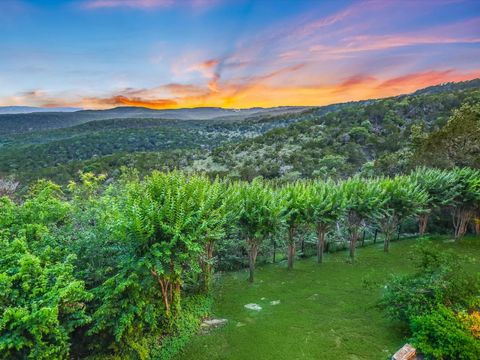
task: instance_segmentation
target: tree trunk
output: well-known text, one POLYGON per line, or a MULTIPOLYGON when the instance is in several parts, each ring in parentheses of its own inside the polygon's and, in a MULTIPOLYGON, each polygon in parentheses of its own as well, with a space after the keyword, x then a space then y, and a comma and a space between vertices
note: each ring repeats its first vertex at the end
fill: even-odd
POLYGON ((418 220, 419 222, 419 236, 423 236, 424 235, 426 231, 429 218, 429 214, 428 213, 420 215, 418 220))
POLYGON ((361 246, 364 247, 365 239, 366 235, 366 231, 365 229, 363 230, 362 241, 361 246))
POLYGON ((155 268, 154 268, 150 270, 152 274, 155 278, 160 286, 162 296, 162 300, 164 304, 166 316, 168 318, 172 317, 171 316, 171 310, 170 306, 171 300, 171 293, 172 285, 168 278, 161 276, 159 276, 155 268))
POLYGON ((172 299, 171 297, 172 307, 172 312, 174 316, 178 315, 181 311, 181 288, 182 282, 180 276, 176 276, 176 277, 173 284, 172 299))
POLYGON ((253 283, 254 282, 254 278, 255 264, 258 251, 258 246, 253 240, 249 240, 250 247, 249 250, 249 282, 253 283))
POLYGON ((292 244, 289 243, 288 246, 288 270, 292 270, 293 268, 294 259, 295 253, 295 245, 294 243, 292 244))
POLYGON ((352 231, 351 229, 350 240, 350 245, 349 254, 352 261, 353 262, 354 260, 356 247, 356 243, 358 238, 357 229, 353 229, 352 231))
POLYGON ((478 236, 480 236, 480 213, 478 214, 477 215, 475 219, 474 217, 474 224, 475 234, 478 236))
POLYGON ((211 263, 213 256, 214 243, 212 242, 207 242, 205 246, 205 260, 202 261, 203 288, 203 290, 206 294, 210 291, 212 279, 213 268, 211 263))
POLYGON ((374 242, 373 240, 374 244, 376 244, 378 232, 378 229, 375 229, 374 238, 374 242))
POLYGON ((389 248, 391 236, 392 235, 388 232, 385 233, 384 246, 384 252, 389 252, 389 248))
POLYGON ((295 232, 295 228, 290 228, 288 232, 288 268, 289 270, 293 269, 293 266, 295 254, 295 243, 294 238, 295 232))
POLYGON ((321 263, 323 262, 323 258, 325 246, 325 227, 318 223, 317 228, 317 263, 321 263))
POLYGON ((277 262, 276 261, 276 240, 273 240, 273 263, 277 262))
POLYGON ((468 209, 462 208, 456 208, 453 210, 452 217, 453 215, 454 232, 455 240, 459 240, 461 238, 466 234, 468 226, 468 224, 471 218, 472 218, 473 212, 468 209))

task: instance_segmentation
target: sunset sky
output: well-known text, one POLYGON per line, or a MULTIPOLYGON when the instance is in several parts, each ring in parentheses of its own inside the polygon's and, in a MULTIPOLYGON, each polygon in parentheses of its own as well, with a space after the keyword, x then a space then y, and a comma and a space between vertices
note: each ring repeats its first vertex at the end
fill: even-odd
POLYGON ((316 105, 396 95, 443 82, 465 80, 480 77, 480 0, 393 1, 245 0, 0 0, 0 105, 61 106, 77 106, 85 108, 106 108, 129 105, 163 108, 210 106, 241 108, 260 106, 303 105, 316 105))

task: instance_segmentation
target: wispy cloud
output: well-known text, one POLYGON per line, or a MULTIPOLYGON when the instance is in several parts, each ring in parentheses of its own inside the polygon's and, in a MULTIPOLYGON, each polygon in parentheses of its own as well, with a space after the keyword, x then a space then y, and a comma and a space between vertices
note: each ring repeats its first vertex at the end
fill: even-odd
POLYGON ((117 8, 123 8, 144 9, 146 10, 156 8, 166 8, 174 6, 184 6, 186 5, 195 8, 206 8, 211 6, 218 2, 218 0, 184 0, 180 1, 176 0, 85 0, 81 2, 81 7, 88 9, 117 8))

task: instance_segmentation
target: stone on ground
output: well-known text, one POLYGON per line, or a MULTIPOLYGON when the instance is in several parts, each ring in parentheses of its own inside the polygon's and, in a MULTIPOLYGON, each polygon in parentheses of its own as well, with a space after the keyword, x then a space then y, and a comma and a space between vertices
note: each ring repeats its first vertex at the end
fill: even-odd
POLYGON ((207 328, 210 327, 215 327, 224 325, 229 321, 226 319, 207 319, 209 320, 205 320, 201 323, 201 327, 207 328))
POLYGON ((258 311, 262 310, 262 307, 257 304, 253 303, 249 303, 249 304, 244 305, 244 307, 250 310, 253 310, 258 311))

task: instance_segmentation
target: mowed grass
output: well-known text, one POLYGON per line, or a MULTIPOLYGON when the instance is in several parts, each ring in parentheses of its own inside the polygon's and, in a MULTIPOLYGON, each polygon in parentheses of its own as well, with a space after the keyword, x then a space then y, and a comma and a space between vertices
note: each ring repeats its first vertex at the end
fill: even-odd
MULTIPOLYGON (((238 359, 282 360, 301 359, 369 359, 386 359, 404 344, 406 334, 401 325, 387 319, 376 305, 380 297, 382 287, 392 273, 406 273, 413 270, 410 256, 414 245, 422 239, 409 239, 391 243, 391 253, 385 254, 381 244, 358 249, 355 264, 347 264, 347 252, 327 254, 325 263, 318 265, 313 258, 296 261, 294 271, 287 271, 285 263, 267 265, 257 268, 255 284, 247 283, 247 270, 223 274, 217 284, 214 292, 215 302, 213 311, 215 317, 228 319, 228 325, 195 336, 177 359, 193 360, 238 359), (254 302, 262 307, 261 311, 248 310, 243 305, 254 302), (279 305, 271 305, 270 301, 279 301, 279 305)), ((446 249, 454 249, 459 253, 476 257, 476 262, 472 265, 472 271, 480 271, 480 238, 468 238, 457 243, 443 237, 434 241, 446 249)))

